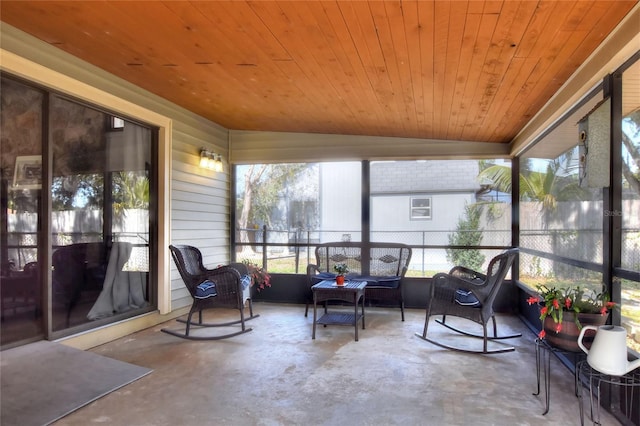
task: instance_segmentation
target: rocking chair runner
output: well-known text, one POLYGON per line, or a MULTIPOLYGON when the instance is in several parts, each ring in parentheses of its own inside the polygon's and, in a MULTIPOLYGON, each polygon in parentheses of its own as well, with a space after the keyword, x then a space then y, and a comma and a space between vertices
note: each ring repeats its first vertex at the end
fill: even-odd
POLYGON ((198 248, 186 245, 169 245, 172 256, 185 285, 194 300, 186 320, 180 318, 176 321, 187 324, 184 333, 168 329, 162 329, 161 331, 175 336, 192 340, 219 340, 239 335, 253 330, 245 327, 245 321, 255 318, 259 316, 253 314, 251 298, 248 299, 249 317, 245 319, 244 312, 243 287, 243 277, 247 276, 248 272, 245 264, 237 263, 212 269, 206 269, 203 264, 202 255, 198 248), (223 323, 204 323, 202 316, 203 309, 222 308, 239 309, 240 319, 223 323), (241 324, 241 330, 227 334, 212 337, 196 336, 190 334, 191 327, 215 327, 230 326, 236 324, 241 324), (192 317, 197 311, 199 320, 193 322, 192 317))
POLYGON ((521 333, 498 337, 496 323, 493 308, 493 303, 508 271, 512 265, 518 250, 516 248, 507 250, 491 260, 486 275, 457 265, 448 273, 439 273, 434 276, 431 291, 431 296, 427 307, 425 323, 422 334, 415 333, 421 338, 443 348, 465 352, 480 353, 496 353, 514 351, 514 347, 510 347, 488 350, 488 340, 506 339, 520 337, 521 333), (463 349, 450 346, 427 337, 427 333, 430 316, 442 314, 442 320, 437 320, 437 322, 452 330, 467 336, 482 338, 484 342, 482 351, 463 349), (483 328, 483 335, 475 335, 456 328, 445 322, 448 315, 464 318, 481 324, 483 328), (493 324, 493 337, 488 337, 487 326, 490 319, 493 324))

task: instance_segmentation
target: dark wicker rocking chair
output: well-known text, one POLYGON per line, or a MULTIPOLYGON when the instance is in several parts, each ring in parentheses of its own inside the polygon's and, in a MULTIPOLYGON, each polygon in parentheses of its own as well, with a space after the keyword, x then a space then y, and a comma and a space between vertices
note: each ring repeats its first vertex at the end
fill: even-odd
POLYGON ((427 307, 425 323, 422 334, 416 333, 420 338, 441 347, 462 352, 481 353, 497 353, 513 351, 514 347, 506 347, 490 350, 488 348, 488 340, 496 340, 520 337, 521 333, 498 337, 493 307, 493 303, 508 271, 511 267, 519 249, 515 248, 505 251, 491 260, 486 275, 457 265, 448 273, 439 273, 434 276, 431 291, 431 296, 427 307), (427 338, 429 320, 431 315, 442 315, 442 319, 437 322, 452 330, 464 335, 484 339, 483 351, 458 348, 427 338), (472 334, 454 327, 446 323, 447 315, 464 318, 483 325, 483 335, 472 334), (488 337, 487 328, 490 319, 493 324, 493 337, 488 337))
POLYGON ((163 332, 182 338, 193 340, 218 340, 233 337, 253 330, 245 326, 245 321, 255 318, 259 316, 253 314, 251 298, 248 299, 249 317, 245 319, 242 280, 248 273, 247 266, 241 263, 236 263, 214 269, 206 269, 203 264, 202 255, 198 248, 186 245, 169 245, 172 256, 185 285, 194 300, 186 320, 179 317, 176 321, 187 324, 184 332, 167 329, 162 329, 163 332), (239 309, 240 319, 223 323, 203 323, 202 310, 213 308, 239 309), (228 334, 212 336, 195 336, 190 334, 191 327, 218 327, 231 326, 239 323, 242 329, 228 334), (199 286, 204 282, 214 283, 215 287, 209 286, 208 294, 203 295, 199 286), (199 320, 193 322, 192 317, 197 311, 199 320))

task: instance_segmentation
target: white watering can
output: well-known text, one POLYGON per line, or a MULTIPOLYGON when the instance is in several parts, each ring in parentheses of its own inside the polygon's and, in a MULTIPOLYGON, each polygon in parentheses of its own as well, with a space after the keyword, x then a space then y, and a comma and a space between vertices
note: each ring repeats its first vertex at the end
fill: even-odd
POLYGON ((594 369, 605 374, 620 376, 640 367, 640 359, 630 362, 628 361, 627 356, 626 331, 623 327, 610 325, 605 325, 597 327, 589 325, 585 325, 581 330, 578 339, 578 345, 587 355, 587 363, 594 369), (585 332, 590 329, 597 332, 590 349, 587 349, 582 342, 585 332))

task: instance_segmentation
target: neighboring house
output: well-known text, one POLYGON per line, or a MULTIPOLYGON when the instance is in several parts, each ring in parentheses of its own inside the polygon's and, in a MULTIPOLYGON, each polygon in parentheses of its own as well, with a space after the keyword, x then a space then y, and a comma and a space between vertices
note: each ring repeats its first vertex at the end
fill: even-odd
MULTIPOLYGON (((441 160, 437 161, 384 161, 371 163, 371 239, 376 241, 397 242, 413 245, 448 245, 448 234, 456 229, 457 220, 464 212, 465 205, 475 203, 480 186, 477 181, 479 166, 477 160, 441 160)), ((323 232, 321 242, 344 239, 360 242, 361 215, 359 206, 360 184, 360 168, 350 167, 348 163, 323 163, 321 167, 320 180, 321 229, 336 232, 323 232)), ((425 254, 416 252, 412 259, 412 267, 419 270, 446 268, 448 264, 444 250, 432 250, 425 254)))
MULTIPOLYGON (((371 189, 372 205, 372 230, 384 238, 384 233, 391 231, 424 231, 428 233, 454 230, 458 219, 464 210, 464 206, 475 202, 475 194, 480 188, 477 179, 479 168, 477 160, 441 160, 424 162, 376 162, 371 165, 372 175, 371 189)), ((427 244, 448 244, 438 236, 435 241, 428 241, 427 244)))
MULTIPOLYGON (((455 229, 458 217, 463 211, 465 204, 474 203, 476 192, 481 188, 475 179, 478 174, 478 161, 472 160, 448 161, 447 160, 424 162, 372 162, 371 167, 372 180, 371 185, 371 229, 376 240, 407 242, 405 237, 400 236, 396 233, 447 231, 455 229)), ((350 240, 359 241, 361 222, 359 203, 353 201, 353 197, 357 202, 360 195, 360 168, 346 166, 342 163, 322 163, 321 167, 320 180, 321 229, 340 231, 351 234, 350 240), (340 208, 346 204, 351 208, 340 208)), ((330 234, 322 237, 321 241, 335 240, 336 235, 330 234)), ((447 244, 446 239, 442 241, 431 241, 426 244, 447 244)), ((420 241, 410 241, 414 244, 420 244, 420 241)))
MULTIPOLYGON (((478 160, 442 160, 425 162, 377 162, 372 164, 371 203, 372 216, 371 221, 372 237, 377 240, 394 241, 415 245, 448 245, 448 234, 455 230, 458 220, 464 213, 465 206, 476 202, 475 194, 481 188, 476 180, 479 171, 478 160)), ((418 271, 435 270, 446 270, 450 267, 444 250, 414 250, 410 268, 418 271)))

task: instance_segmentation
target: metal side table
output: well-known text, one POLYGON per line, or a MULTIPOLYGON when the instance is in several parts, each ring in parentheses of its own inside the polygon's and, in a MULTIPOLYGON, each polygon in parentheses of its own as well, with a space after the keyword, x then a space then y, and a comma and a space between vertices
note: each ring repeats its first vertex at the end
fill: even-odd
MULTIPOLYGON (((611 409, 612 413, 616 413, 619 420, 625 425, 633 425, 632 419, 639 416, 640 407, 634 404, 634 399, 638 398, 640 393, 640 368, 634 370, 622 376, 616 376, 601 373, 591 368, 586 360, 578 362, 576 369, 576 375, 588 390, 589 394, 590 408, 591 419, 594 425, 601 425, 600 421, 601 399, 601 391, 600 387, 603 383, 611 385, 612 406, 611 409)), ((580 425, 584 425, 584 415, 583 386, 579 386, 580 425)))
MULTIPOLYGON (((545 409, 542 415, 546 415, 549 411, 550 407, 550 387, 551 353, 561 353, 567 355, 571 354, 577 357, 584 358, 584 353, 580 352, 574 352, 565 350, 549 345, 544 339, 536 338, 535 340, 536 352, 536 360, 537 390, 532 395, 540 395, 540 384, 541 370, 543 371, 545 395, 545 409)), ((577 368, 574 377, 575 393, 576 397, 579 397, 577 368)))

